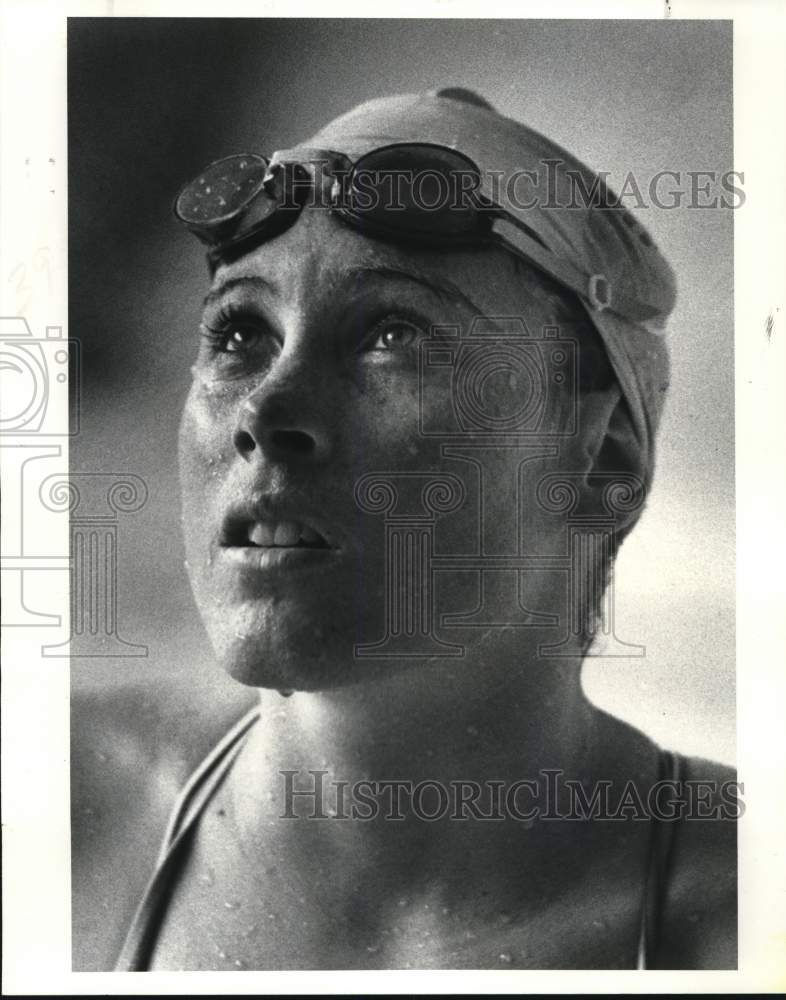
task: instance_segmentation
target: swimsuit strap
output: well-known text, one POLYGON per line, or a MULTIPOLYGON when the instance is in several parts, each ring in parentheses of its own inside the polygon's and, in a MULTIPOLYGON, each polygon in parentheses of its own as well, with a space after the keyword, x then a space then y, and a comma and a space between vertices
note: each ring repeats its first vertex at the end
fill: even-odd
POLYGON ((240 719, 208 755, 189 779, 177 798, 167 828, 155 870, 147 886, 133 919, 114 971, 147 971, 166 907, 170 899, 178 871, 186 855, 185 847, 189 841, 197 820, 227 774, 244 744, 247 734, 259 717, 258 705, 240 719))
MULTIPOLYGON (((659 817, 651 817, 651 827, 647 873, 641 917, 637 964, 639 970, 651 969, 656 956, 670 865, 672 858, 677 822, 659 817)), ((658 781, 682 782, 684 770, 684 760, 680 755, 665 751, 659 751, 658 781)))
MULTIPOLYGON (((215 793, 242 749, 249 731, 259 718, 259 707, 255 707, 236 723, 203 761, 187 782, 175 802, 155 869, 136 911, 114 971, 147 971, 166 907, 180 867, 186 855, 185 848, 204 809, 215 793)), ((645 970, 653 968, 677 822, 654 817, 651 822, 648 868, 642 910, 638 948, 637 969, 645 970)), ((662 750, 659 755, 658 780, 681 781, 684 769, 683 757, 662 750)))

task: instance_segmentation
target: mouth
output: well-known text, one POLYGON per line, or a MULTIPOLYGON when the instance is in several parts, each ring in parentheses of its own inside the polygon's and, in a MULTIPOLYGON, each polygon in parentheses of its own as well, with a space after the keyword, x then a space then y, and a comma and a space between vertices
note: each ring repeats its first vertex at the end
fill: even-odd
POLYGON ((246 548, 272 550, 290 550, 297 549, 320 550, 329 550, 333 548, 315 527, 295 520, 259 520, 236 522, 227 525, 222 542, 222 547, 233 548, 246 548))
POLYGON ((287 515, 271 510, 263 504, 254 508, 235 509, 225 520, 220 541, 220 550, 226 560, 240 570, 250 574, 254 580, 261 574, 266 577, 273 573, 290 573, 296 570, 315 570, 333 565, 341 550, 328 538, 325 529, 302 516, 295 517, 293 511, 287 515))

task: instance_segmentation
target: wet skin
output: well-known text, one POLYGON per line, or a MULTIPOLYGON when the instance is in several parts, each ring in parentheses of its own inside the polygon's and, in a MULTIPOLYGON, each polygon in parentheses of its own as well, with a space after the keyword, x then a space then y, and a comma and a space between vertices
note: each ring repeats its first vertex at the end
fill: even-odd
MULTIPOLYGON (((183 523, 190 577, 196 600, 221 664, 237 679, 251 685, 307 690, 330 688, 413 666, 412 662, 359 663, 352 655, 354 644, 380 637, 384 627, 384 536, 381 518, 362 513, 352 496, 355 483, 367 472, 449 471, 466 481, 468 495, 464 518, 454 518, 453 551, 472 551, 477 542, 477 511, 472 512, 473 471, 468 464, 441 458, 439 439, 422 435, 419 426, 446 426, 453 411, 448 384, 426 377, 420 402, 418 351, 433 324, 454 324, 466 332, 477 315, 518 316, 536 333, 554 320, 551 305, 534 280, 513 279, 512 261, 503 251, 424 253, 365 239, 323 213, 311 211, 283 235, 217 272, 204 314, 202 340, 180 432, 183 523), (248 527, 256 520, 300 522, 320 535, 324 548, 259 550, 247 546, 248 527)), ((584 437, 559 441, 559 455, 527 462, 529 478, 557 468, 588 471, 616 395, 585 399, 584 437)), ((564 524, 544 517, 534 504, 521 513, 520 531, 528 547, 546 553, 559 551, 564 524)), ((554 615, 564 611, 564 583, 555 573, 527 575, 529 606, 554 615)), ((477 601, 476 585, 454 573, 440 580, 444 610, 466 610, 477 601)), ((486 521, 484 542, 488 552, 509 551, 516 524, 486 521)), ((552 387, 541 426, 552 432, 572 401, 552 387)), ((510 385, 490 380, 483 398, 487 409, 509 405, 510 385)), ((499 473, 500 489, 512 490, 522 453, 511 451, 510 466, 499 473)), ((530 448, 554 453, 554 437, 532 438, 530 448)), ((533 632, 517 636, 518 651, 544 639, 533 632)), ((478 637, 464 630, 459 641, 472 644, 478 637)))
MULTIPOLYGON (((521 316, 532 331, 553 320, 551 305, 533 280, 517 276, 503 252, 434 254, 368 241, 324 214, 307 211, 289 231, 217 272, 205 312, 204 331, 180 430, 183 524, 192 590, 220 664, 233 678, 258 689, 262 718, 203 819, 167 914, 152 964, 158 968, 630 967, 634 963, 648 841, 645 823, 584 824, 325 822, 281 819, 281 769, 324 768, 330 780, 518 780, 551 766, 585 782, 634 780, 644 791, 656 779, 656 749, 645 736, 590 706, 580 690, 580 651, 556 663, 537 658, 537 643, 555 640, 554 629, 478 628, 446 636, 467 646, 461 660, 356 660, 352 647, 384 632, 384 532, 381 518, 359 512, 352 492, 364 473, 449 470, 476 486, 466 464, 447 463, 436 442, 419 434, 418 345, 433 323, 469 325, 477 314, 521 316), (248 545, 251 536, 268 543, 271 521, 303 524, 324 542, 319 547, 295 548, 285 528, 282 547, 248 545)), ((733 961, 733 831, 719 824, 687 824, 667 905, 667 932, 658 961, 680 967, 722 967, 733 961)), ((581 403, 581 435, 561 441, 559 452, 526 465, 528 477, 559 469, 586 473, 596 467, 619 394, 613 390, 586 394, 581 403)), ((532 505, 520 511, 523 545, 558 551, 565 524, 532 505)), ((564 617, 566 588, 559 574, 541 573, 526 582, 525 606, 564 617)), ((448 551, 471 551, 466 538, 477 541, 477 508, 468 507, 453 535, 446 517, 442 539, 448 551)), ((468 610, 477 600, 476 582, 443 580, 440 610, 468 610)), ((427 392, 425 421, 444 424, 451 402, 446 390, 427 392)), ((168 736, 160 741, 160 787, 176 785, 171 760, 181 761, 168 736)), ((510 524, 500 517, 485 534, 486 551, 510 551, 510 524)), ((565 397, 554 393, 545 420, 552 429, 564 418, 565 397)), ((519 459, 497 469, 500 490, 512 490, 519 459)), ((504 406, 506 385, 490 384, 488 404, 504 406)), ((716 777, 711 765, 696 762, 693 775, 716 777)), ((636 455, 615 458, 635 473, 636 455)))

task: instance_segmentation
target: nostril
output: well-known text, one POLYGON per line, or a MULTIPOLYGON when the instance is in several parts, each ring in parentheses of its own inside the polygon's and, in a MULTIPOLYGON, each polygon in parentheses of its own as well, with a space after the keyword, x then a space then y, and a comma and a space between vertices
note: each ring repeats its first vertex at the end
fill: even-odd
POLYGON ((304 432, 296 430, 287 430, 279 429, 274 431, 271 436, 273 445, 282 451, 292 454, 309 455, 315 450, 315 440, 308 434, 304 432))
POLYGON ((251 434, 243 430, 239 430, 236 434, 235 439, 235 445, 238 451, 242 455, 247 455, 254 451, 256 445, 254 439, 251 434))

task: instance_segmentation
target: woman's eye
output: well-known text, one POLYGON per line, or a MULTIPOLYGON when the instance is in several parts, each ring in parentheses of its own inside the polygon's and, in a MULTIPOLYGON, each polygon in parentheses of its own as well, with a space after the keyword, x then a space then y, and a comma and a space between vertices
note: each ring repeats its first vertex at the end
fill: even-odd
POLYGON ((203 322, 201 329, 203 338, 210 352, 208 356, 218 361, 223 357, 226 363, 232 358, 236 362, 250 363, 255 362, 267 364, 279 353, 279 344, 275 337, 263 323, 227 315, 217 317, 214 323, 203 322))
POLYGON ((241 353, 249 350, 256 346, 260 339, 261 335, 259 330, 252 327, 242 326, 234 326, 229 329, 225 335, 224 344, 224 350, 230 353, 241 353))
POLYGON ((383 327, 374 332, 370 345, 371 350, 392 351, 406 349, 414 343, 419 334, 419 330, 412 324, 405 321, 389 321, 383 327))

